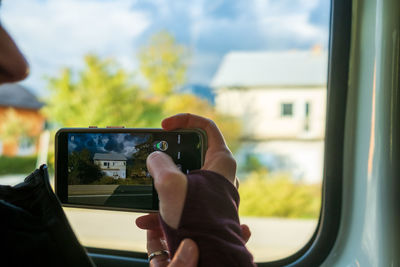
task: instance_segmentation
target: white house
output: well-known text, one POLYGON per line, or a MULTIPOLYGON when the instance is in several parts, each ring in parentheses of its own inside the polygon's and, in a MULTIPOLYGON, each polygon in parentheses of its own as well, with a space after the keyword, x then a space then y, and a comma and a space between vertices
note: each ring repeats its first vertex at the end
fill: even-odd
POLYGON ((212 81, 211 85, 216 91, 216 106, 219 111, 241 118, 244 128, 243 137, 255 152, 269 156, 274 155, 288 159, 293 163, 295 176, 303 179, 308 182, 320 182, 322 175, 326 98, 327 68, 327 52, 317 49, 307 51, 255 52, 230 52, 224 58, 212 81))
POLYGON ((95 153, 94 157, 93 158, 95 164, 99 166, 104 175, 108 176, 113 177, 116 179, 121 178, 126 178, 126 163, 127 159, 124 155, 120 154, 112 153, 95 153))

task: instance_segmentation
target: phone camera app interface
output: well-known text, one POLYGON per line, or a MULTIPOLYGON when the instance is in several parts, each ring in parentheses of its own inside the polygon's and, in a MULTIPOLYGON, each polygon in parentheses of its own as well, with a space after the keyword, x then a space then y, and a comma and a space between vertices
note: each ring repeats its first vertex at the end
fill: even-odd
POLYGON ((131 207, 131 203, 135 203, 135 207, 141 209, 148 209, 152 208, 153 180, 146 167, 146 160, 149 154, 155 151, 161 151, 167 153, 174 161, 182 172, 187 173, 192 170, 201 168, 201 150, 199 145, 200 139, 196 133, 187 133, 183 134, 161 132, 159 133, 68 133, 68 166, 67 171, 68 179, 68 202, 79 204, 121 207, 131 207))
POLYGON ((168 142, 164 141, 156 141, 154 145, 154 150, 162 151, 166 151, 168 148, 168 142))

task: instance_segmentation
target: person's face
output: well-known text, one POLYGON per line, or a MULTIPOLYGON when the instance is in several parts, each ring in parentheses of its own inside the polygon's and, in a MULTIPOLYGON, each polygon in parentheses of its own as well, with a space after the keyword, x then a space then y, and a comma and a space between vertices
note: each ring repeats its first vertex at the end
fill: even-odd
POLYGON ((0 25, 0 84, 19 81, 27 77, 29 71, 29 67, 27 62, 15 43, 5 29, 0 25))

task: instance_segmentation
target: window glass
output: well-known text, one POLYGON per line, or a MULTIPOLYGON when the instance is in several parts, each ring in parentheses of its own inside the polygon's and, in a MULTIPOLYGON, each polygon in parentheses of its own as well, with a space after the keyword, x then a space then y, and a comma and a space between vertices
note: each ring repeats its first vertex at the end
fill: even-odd
MULTIPOLYGON (((73 0, 14 0, 2 2, 2 23, 10 32, 30 62, 31 72, 27 80, 18 84, 0 86, 0 93, 8 96, 0 100, 0 183, 17 183, 40 162, 47 161, 52 171, 54 167, 54 133, 57 128, 119 125, 130 127, 159 127, 162 118, 176 113, 189 112, 212 118, 221 129, 238 163, 241 200, 239 211, 242 223, 248 224, 252 232, 248 246, 257 261, 274 260, 291 255, 304 246, 316 229, 320 210, 325 120, 328 53, 329 0, 257 1, 200 0, 188 1, 73 0), (22 100, 18 106, 10 99, 22 100)), ((134 220, 139 214, 80 209, 66 209, 67 215, 82 243, 87 246, 124 250, 145 251, 145 233, 135 227, 134 220)), ((124 167, 121 174, 111 167, 120 164, 105 162, 97 164, 109 169, 114 177, 125 176, 124 167)))
POLYGON ((281 104, 281 116, 284 117, 292 117, 293 115, 293 104, 291 103, 285 103, 281 104))

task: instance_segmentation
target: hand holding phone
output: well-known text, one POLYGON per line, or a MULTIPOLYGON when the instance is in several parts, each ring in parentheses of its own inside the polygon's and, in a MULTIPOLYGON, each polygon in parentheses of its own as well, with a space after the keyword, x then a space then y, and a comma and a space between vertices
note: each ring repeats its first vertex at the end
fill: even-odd
POLYGON ((70 128, 59 130, 56 135, 56 175, 55 184, 57 195, 64 206, 149 212, 158 210, 158 197, 153 184, 153 180, 146 166, 146 160, 149 154, 155 151, 161 151, 169 155, 173 160, 176 167, 182 174, 202 167, 206 146, 206 136, 202 130, 190 129, 171 131, 166 131, 159 129, 102 128, 70 128))
MULTIPOLYGON (((186 198, 187 182, 186 176, 181 174, 174 165, 172 160, 166 155, 162 154, 154 153, 147 159, 147 165, 149 170, 155 181, 155 187, 158 193, 160 201, 160 213, 165 222, 173 228, 177 228, 179 223, 185 199, 186 198)), ((179 114, 163 120, 162 125, 163 129, 168 131, 178 129, 193 128, 197 128, 206 132, 208 146, 206 152, 204 164, 201 169, 212 171, 217 173, 223 176, 237 187, 236 174, 236 162, 227 146, 221 133, 215 123, 208 119, 191 114, 179 114)), ((152 226, 157 224, 152 223, 155 217, 148 215, 138 218, 137 225, 141 228, 153 231, 152 226)))

